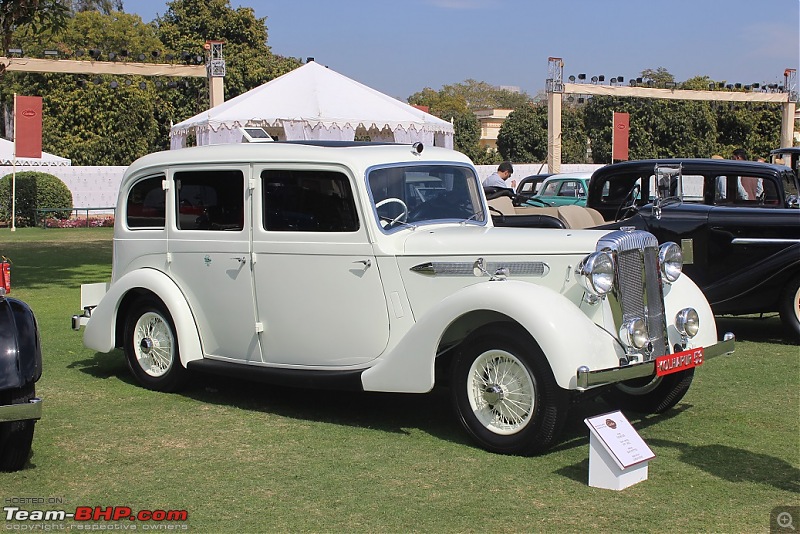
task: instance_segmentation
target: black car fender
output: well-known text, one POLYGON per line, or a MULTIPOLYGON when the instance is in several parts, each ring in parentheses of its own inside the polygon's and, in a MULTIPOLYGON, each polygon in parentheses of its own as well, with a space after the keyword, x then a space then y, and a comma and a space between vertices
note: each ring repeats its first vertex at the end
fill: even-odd
POLYGON ((39 380, 42 372, 42 356, 38 326, 33 311, 24 301, 0 295, 0 390, 13 389, 39 380))

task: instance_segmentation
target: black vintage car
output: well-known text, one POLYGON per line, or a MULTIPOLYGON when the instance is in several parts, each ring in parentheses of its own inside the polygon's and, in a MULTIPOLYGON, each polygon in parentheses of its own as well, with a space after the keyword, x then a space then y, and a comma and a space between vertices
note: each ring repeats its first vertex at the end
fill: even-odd
POLYGON ((672 241, 681 244, 685 265, 684 270, 703 290, 715 313, 738 315, 778 311, 790 335, 800 339, 800 210, 798 206, 798 179, 791 169, 783 165, 731 160, 701 159, 665 159, 623 162, 598 169, 590 179, 587 206, 600 211, 607 223, 603 228, 634 227, 652 232, 660 242, 672 241))
POLYGON ((41 400, 35 397, 35 384, 42 374, 42 358, 38 327, 35 317, 30 307, 23 301, 9 297, 5 293, 7 288, 0 285, 0 471, 15 471, 21 469, 27 461, 31 450, 35 423, 41 416, 41 400))

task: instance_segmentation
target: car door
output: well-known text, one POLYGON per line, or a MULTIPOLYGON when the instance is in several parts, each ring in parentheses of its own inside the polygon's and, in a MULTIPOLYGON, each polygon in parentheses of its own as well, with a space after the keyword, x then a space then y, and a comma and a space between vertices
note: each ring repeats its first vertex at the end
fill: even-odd
POLYGON ((261 362, 261 353, 256 330, 249 229, 249 191, 245 186, 249 170, 245 168, 205 168, 199 169, 183 169, 173 173, 173 220, 169 232, 169 250, 168 271, 185 296, 197 323, 204 355, 234 361, 261 362))
POLYGON ((262 328, 261 337, 263 360, 269 364, 311 367, 341 367, 362 365, 380 355, 388 343, 389 329, 388 310, 374 253, 363 219, 359 216, 352 177, 338 167, 300 168, 285 166, 255 168, 259 191, 255 209, 258 216, 254 222, 253 245, 257 311, 262 328))

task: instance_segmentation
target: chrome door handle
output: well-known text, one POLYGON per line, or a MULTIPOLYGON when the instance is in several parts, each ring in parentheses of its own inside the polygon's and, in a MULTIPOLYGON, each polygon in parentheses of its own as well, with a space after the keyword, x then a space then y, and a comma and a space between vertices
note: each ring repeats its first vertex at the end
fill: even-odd
POLYGON ((239 265, 244 265, 246 262, 246 257, 242 257, 231 257, 230 259, 236 260, 241 264, 239 265))
POLYGON ((362 264, 365 268, 365 269, 370 267, 371 265, 371 261, 370 259, 367 259, 363 260, 359 260, 352 263, 358 263, 362 264))

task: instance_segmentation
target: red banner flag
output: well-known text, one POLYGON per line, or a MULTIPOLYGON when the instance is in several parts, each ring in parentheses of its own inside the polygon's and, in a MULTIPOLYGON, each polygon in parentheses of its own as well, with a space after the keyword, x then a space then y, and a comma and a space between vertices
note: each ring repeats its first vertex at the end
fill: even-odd
POLYGON ((628 160, 629 130, 629 114, 614 112, 613 117, 612 146, 612 160, 628 160))
POLYGON ((15 103, 15 136, 15 157, 41 158, 42 152, 42 97, 36 96, 16 96, 15 103))

